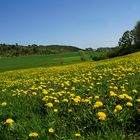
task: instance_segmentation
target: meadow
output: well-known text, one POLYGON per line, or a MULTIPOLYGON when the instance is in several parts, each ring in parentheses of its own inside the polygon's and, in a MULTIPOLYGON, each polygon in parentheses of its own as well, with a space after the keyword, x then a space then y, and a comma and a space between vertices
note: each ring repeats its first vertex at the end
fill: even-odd
MULTIPOLYGON (((20 69, 24 69, 40 67, 44 67, 59 66, 71 64, 74 64, 82 62, 81 60, 81 56, 79 52, 64 52, 62 53, 56 54, 38 55, 21 56, 15 57, 1 57, 0 60, 0 72, 8 71, 13 70, 20 69)), ((87 62, 88 61, 92 60, 91 56, 94 55, 95 57, 99 57, 105 53, 101 52, 91 52, 85 51, 84 54, 84 58, 87 62)))
MULTIPOLYGON (((30 68, 30 65, 25 69, 1 72, 0 75, 0 92, 1 96, 0 101, 0 140, 28 140, 32 139, 49 140, 113 140, 138 139, 139 137, 140 125, 139 127, 140 119, 140 56, 140 52, 132 54, 96 62, 93 61, 61 66, 44 67, 34 68, 30 68)), ((43 63, 47 65, 47 61, 43 63)), ((59 59, 63 58, 60 55, 59 59)), ((41 63, 37 63, 41 66, 41 63)))
POLYGON ((78 52, 71 52, 69 53, 54 54, 44 55, 37 55, 27 56, 11 57, 3 58, 3 56, 0 60, 0 72, 11 70, 27 68, 41 67, 45 67, 61 65, 71 64, 80 62, 80 56, 78 52))

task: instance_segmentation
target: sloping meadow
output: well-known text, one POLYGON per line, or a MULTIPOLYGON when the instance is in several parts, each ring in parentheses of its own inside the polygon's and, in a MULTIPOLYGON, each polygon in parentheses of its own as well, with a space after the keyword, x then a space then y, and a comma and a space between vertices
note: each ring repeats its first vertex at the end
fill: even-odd
POLYGON ((82 139, 88 140, 99 139, 130 139, 138 136, 138 132, 140 128, 138 124, 140 123, 140 83, 140 52, 122 57, 118 57, 97 62, 86 62, 79 64, 64 66, 45 68, 38 68, 23 70, 18 70, 0 73, 0 139, 5 140, 24 140, 31 139, 52 140, 59 139, 68 140, 82 139))

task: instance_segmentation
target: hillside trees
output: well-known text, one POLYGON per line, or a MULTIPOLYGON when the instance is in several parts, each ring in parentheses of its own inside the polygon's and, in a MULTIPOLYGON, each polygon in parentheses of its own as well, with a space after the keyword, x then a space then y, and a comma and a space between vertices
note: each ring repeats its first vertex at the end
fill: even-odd
POLYGON ((121 47, 125 48, 129 47, 133 45, 140 45, 140 22, 139 20, 133 30, 130 31, 128 30, 125 32, 124 33, 122 37, 123 38, 120 38, 118 45, 121 47))
POLYGON ((124 47, 125 48, 131 46, 134 41, 134 30, 129 31, 129 30, 125 32, 124 33, 122 37, 121 39, 120 37, 118 44, 120 47, 124 47))
POLYGON ((77 52, 83 49, 78 48, 74 46, 58 45, 46 45, 48 46, 39 45, 39 46, 35 44, 26 46, 18 45, 16 42, 15 46, 13 43, 13 45, 5 44, 0 44, 0 56, 3 57, 8 57, 19 56, 34 55, 40 55, 55 54, 66 52, 77 52))
POLYGON ((140 21, 138 21, 136 25, 134 31, 135 29, 135 43, 136 45, 140 45, 140 21))

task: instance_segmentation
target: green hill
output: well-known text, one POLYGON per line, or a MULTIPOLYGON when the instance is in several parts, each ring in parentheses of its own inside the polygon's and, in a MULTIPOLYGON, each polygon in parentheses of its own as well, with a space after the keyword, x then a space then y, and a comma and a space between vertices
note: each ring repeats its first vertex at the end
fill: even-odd
POLYGON ((76 52, 80 50, 81 50, 81 49, 74 46, 60 45, 46 45, 48 46, 40 45, 36 45, 36 44, 25 46, 16 44, 14 45, 4 44, 0 44, 0 56, 3 57, 8 57, 19 56, 34 55, 50 54, 55 54, 67 52, 76 52))

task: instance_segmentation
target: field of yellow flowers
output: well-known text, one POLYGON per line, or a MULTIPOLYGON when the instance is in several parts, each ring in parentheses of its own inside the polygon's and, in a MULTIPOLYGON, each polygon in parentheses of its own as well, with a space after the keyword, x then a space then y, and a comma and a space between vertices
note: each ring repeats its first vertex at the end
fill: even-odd
POLYGON ((64 66, 45 68, 38 68, 23 70, 18 70, 0 73, 0 140, 28 140, 32 139, 49 140, 94 140, 107 139, 109 140, 134 139, 139 137, 140 123, 140 53, 136 53, 122 57, 118 57, 109 60, 105 60, 97 62, 86 62, 79 64, 64 66))

